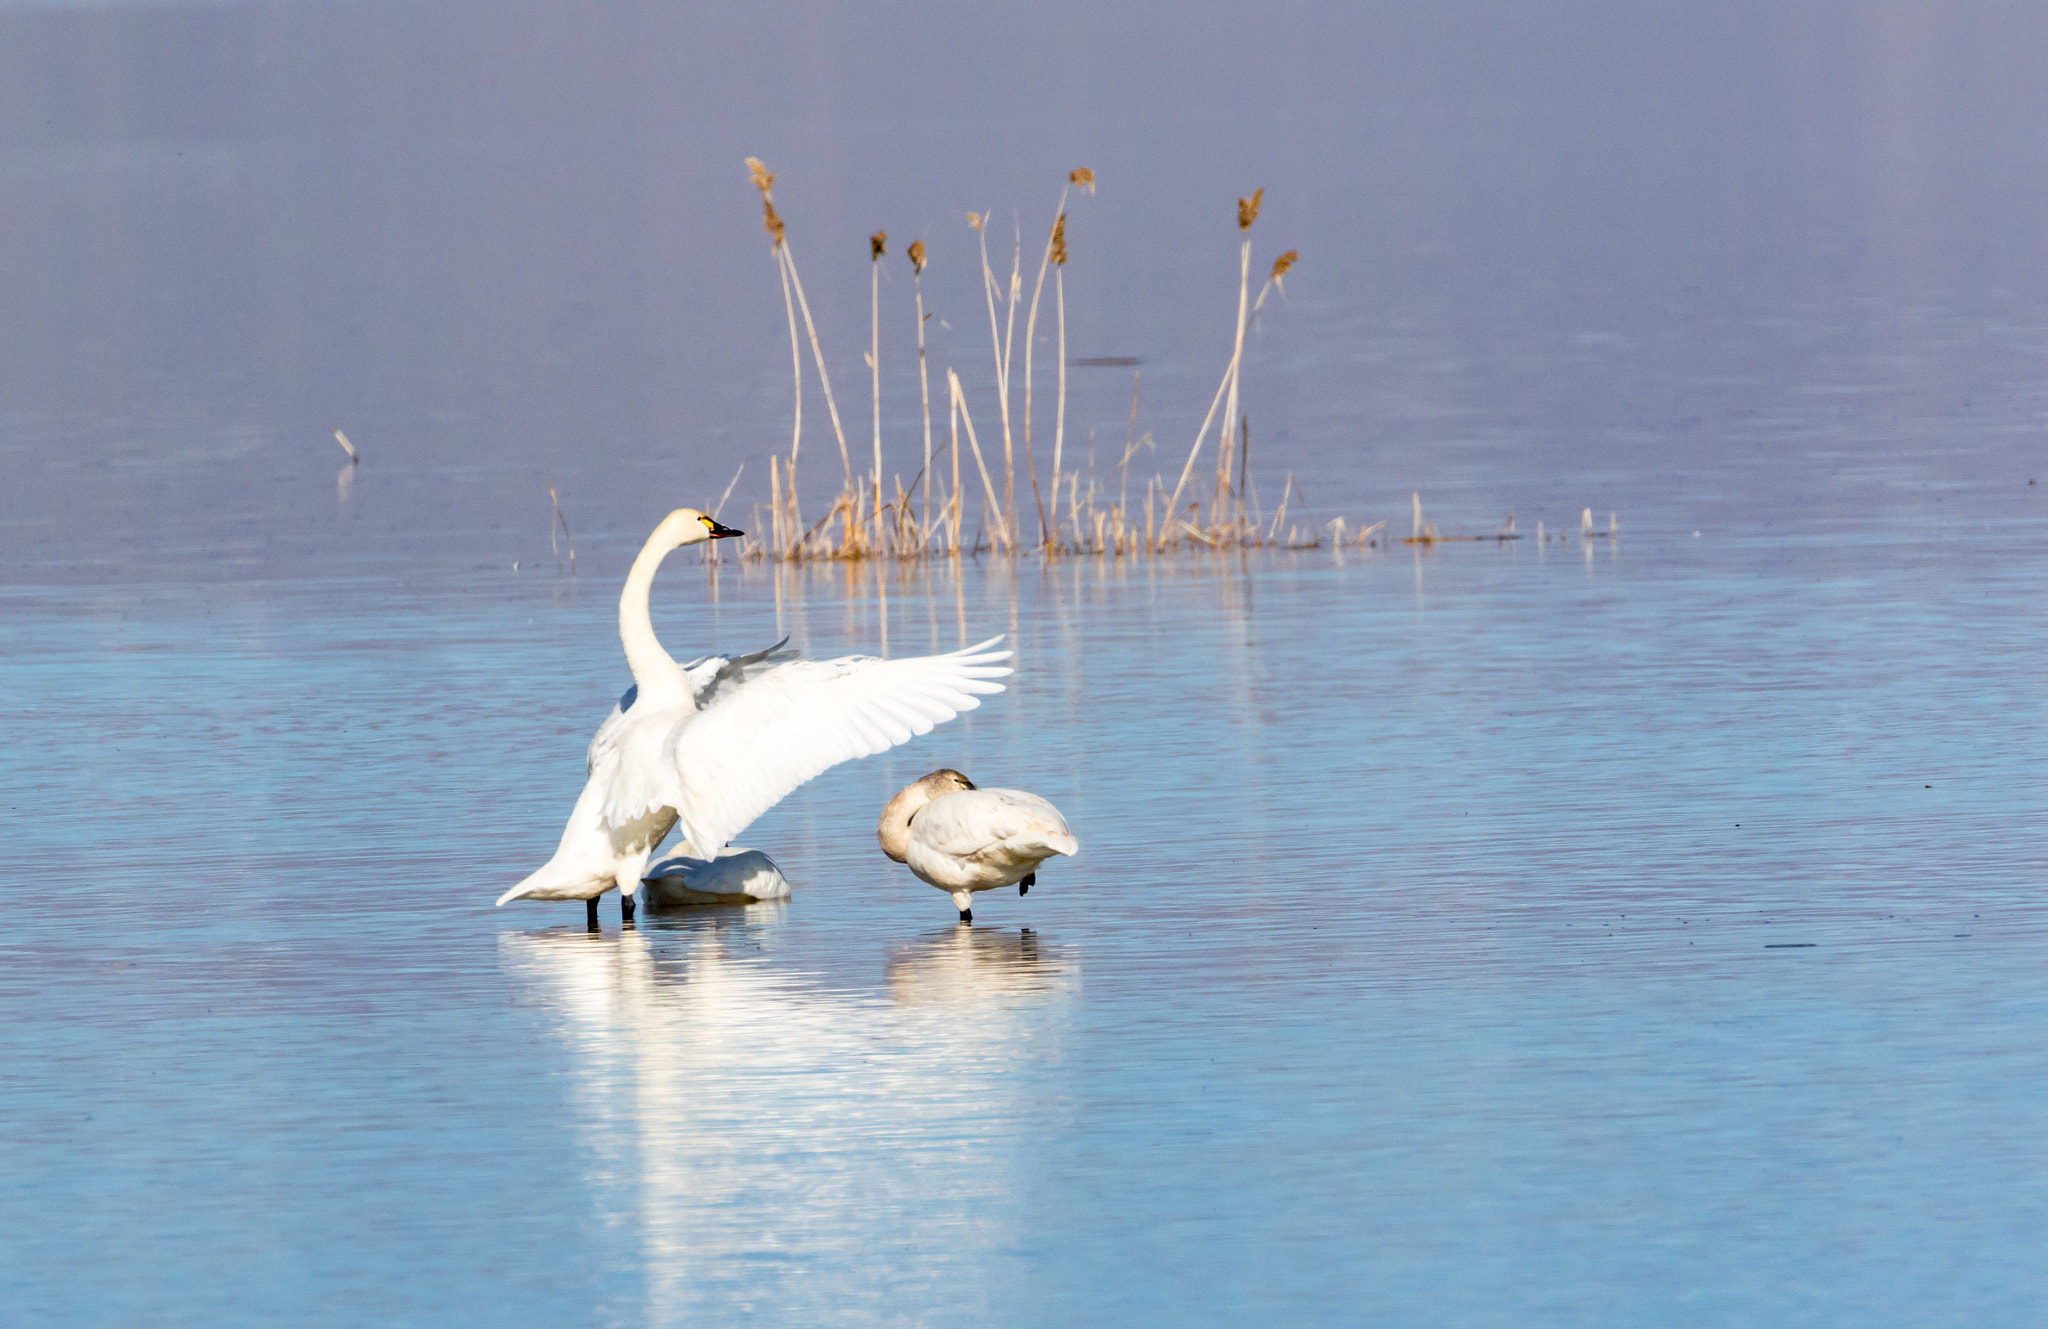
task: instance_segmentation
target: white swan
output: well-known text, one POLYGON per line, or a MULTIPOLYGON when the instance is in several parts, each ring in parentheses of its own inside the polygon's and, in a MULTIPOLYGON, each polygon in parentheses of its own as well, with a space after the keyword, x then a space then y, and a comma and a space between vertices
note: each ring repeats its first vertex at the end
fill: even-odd
POLYGON ((835 764, 886 750, 979 705, 979 696, 1000 692, 1009 652, 990 650, 1000 638, 945 655, 887 660, 855 656, 826 661, 773 662, 775 648, 730 660, 701 662, 695 678, 667 654, 653 632, 648 595, 659 563, 675 548, 740 534, 692 508, 673 511, 650 536, 630 570, 619 602, 620 635, 635 683, 594 737, 587 754, 587 781, 550 862, 497 899, 582 899, 594 925, 597 897, 616 887, 626 916, 649 855, 678 824, 692 848, 712 856, 788 793, 835 764))
POLYGON ((654 907, 700 904, 742 904, 788 898, 793 891, 776 863, 761 850, 727 847, 710 862, 694 855, 687 843, 663 855, 646 869, 640 883, 647 905, 654 907))
POLYGON ((979 789, 960 772, 942 767, 895 794, 885 808, 878 826, 878 839, 887 857, 907 865, 919 879, 951 895, 963 921, 972 922, 972 893, 1018 884, 1022 895, 1034 884, 1037 865, 1054 855, 1077 855, 1078 845, 1060 813, 1045 799, 1016 789, 979 789))

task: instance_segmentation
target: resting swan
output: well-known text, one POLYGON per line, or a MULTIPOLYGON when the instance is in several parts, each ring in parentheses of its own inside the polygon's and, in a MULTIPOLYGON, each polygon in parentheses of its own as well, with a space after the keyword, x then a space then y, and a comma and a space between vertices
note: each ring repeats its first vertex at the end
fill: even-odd
POLYGON ((1054 855, 1076 855, 1079 847, 1060 813, 1047 800, 1019 790, 978 788, 959 771, 941 768, 895 794, 883 811, 877 836, 887 857, 907 865, 919 879, 951 895, 963 922, 972 922, 972 893, 1018 884, 1023 895, 1035 881, 1036 866, 1054 855))
POLYGON ((687 507, 670 513, 648 539, 629 572, 619 603, 620 635, 635 684, 600 728, 587 753, 587 781, 550 862, 497 899, 584 899, 594 925, 598 896, 617 888, 627 917, 648 856, 677 825, 699 856, 711 856, 791 791, 837 763, 883 751, 979 705, 979 696, 1002 691, 1008 653, 991 650, 1000 638, 951 654, 890 660, 853 656, 832 660, 774 662, 776 648, 731 660, 707 660, 688 672, 668 655, 653 632, 648 599, 655 572, 670 550, 741 533, 687 507))
POLYGON ((661 855, 649 865, 640 881, 645 903, 652 907, 704 904, 744 904, 787 899, 793 891, 774 860, 760 850, 737 847, 722 849, 714 861, 696 857, 687 842, 661 855))

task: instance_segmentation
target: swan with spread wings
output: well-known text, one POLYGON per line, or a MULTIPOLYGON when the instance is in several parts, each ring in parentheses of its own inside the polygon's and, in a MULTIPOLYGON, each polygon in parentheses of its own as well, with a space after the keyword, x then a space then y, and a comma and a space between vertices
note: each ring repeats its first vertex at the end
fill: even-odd
POLYGON ((822 661, 793 659, 777 645, 753 654, 679 664, 663 649, 652 627, 648 596, 657 569, 670 550, 741 533, 687 507, 671 513, 652 533, 630 570, 620 600, 620 635, 634 683, 599 729, 586 754, 587 781, 550 862, 497 899, 585 900, 594 925, 599 896, 618 888, 626 917, 650 854, 677 826, 698 858, 711 859, 748 825, 799 786, 840 762, 883 752, 979 705, 979 697, 1002 691, 1009 651, 994 650, 1001 638, 943 655, 885 660, 861 655, 822 661))

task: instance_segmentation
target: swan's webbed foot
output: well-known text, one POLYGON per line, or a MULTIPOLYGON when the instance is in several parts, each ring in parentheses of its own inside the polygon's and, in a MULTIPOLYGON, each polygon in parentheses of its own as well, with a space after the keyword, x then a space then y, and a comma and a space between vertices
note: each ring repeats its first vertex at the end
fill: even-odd
POLYGON ((586 900, 587 912, 587 922, 588 930, 592 932, 599 932, 598 901, 595 896, 586 900))
POLYGON ((636 907, 634 899, 631 895, 621 893, 622 910, 621 915, 623 924, 632 924, 635 917, 636 907))
POLYGON ((1035 884, 1035 872, 1026 874, 1019 883, 1019 892, 1020 896, 1027 894, 1031 886, 1035 884))
POLYGON ((959 911, 959 917, 961 922, 968 923, 972 922, 972 910, 964 908, 959 911))

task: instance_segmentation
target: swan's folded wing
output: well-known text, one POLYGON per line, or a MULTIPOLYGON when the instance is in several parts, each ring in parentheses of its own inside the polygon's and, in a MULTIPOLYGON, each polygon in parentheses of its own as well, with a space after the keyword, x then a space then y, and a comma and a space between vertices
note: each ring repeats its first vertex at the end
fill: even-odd
POLYGON ((999 663, 1011 653, 993 650, 1000 637, 977 646, 944 655, 887 660, 862 657, 787 663, 748 683, 705 712, 670 730, 662 773, 670 782, 667 804, 677 811, 683 832, 692 844, 713 854, 786 795, 835 764, 888 750, 979 704, 979 697, 1004 690, 995 680, 1013 671, 999 663))
POLYGON ((1047 800, 1020 790, 985 788, 947 794, 917 812, 913 832, 918 840, 943 854, 969 860, 994 846, 1016 841, 1047 843, 1047 837, 1071 838, 1063 817, 1047 800))

